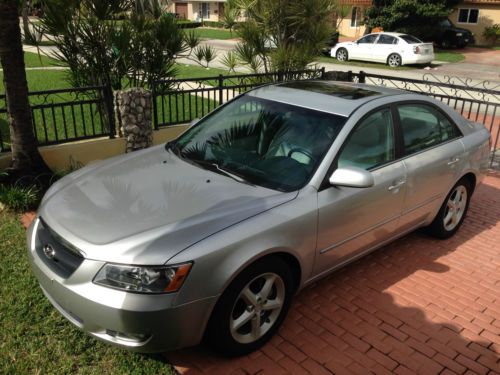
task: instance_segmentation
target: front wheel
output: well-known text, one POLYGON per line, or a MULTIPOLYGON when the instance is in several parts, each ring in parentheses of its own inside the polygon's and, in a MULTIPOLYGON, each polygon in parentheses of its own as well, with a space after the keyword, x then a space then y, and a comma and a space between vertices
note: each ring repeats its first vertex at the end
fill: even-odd
POLYGON ((390 54, 387 61, 390 67, 398 67, 402 65, 402 60, 400 55, 398 54, 390 54))
POLYGON ((341 48, 336 52, 336 56, 337 60, 342 61, 347 61, 348 59, 348 52, 345 48, 341 48))
POLYGON ((445 239, 450 237, 456 233, 464 220, 468 209, 472 188, 470 182, 466 179, 461 179, 451 190, 433 222, 427 228, 427 232, 436 238, 445 239))
POLYGON ((206 340, 211 347, 221 354, 231 357, 247 354, 261 347, 274 335, 282 323, 289 309, 293 292, 293 277, 290 268, 281 258, 272 256, 259 261, 251 265, 235 278, 219 299, 208 324, 206 335, 206 340))

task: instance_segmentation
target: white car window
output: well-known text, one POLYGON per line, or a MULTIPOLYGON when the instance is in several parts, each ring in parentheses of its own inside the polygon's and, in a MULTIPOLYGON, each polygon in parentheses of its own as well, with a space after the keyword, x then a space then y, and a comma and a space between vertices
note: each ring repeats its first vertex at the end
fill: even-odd
POLYGON ((378 40, 377 39, 377 44, 386 44, 393 45, 398 44, 398 39, 392 36, 384 34, 381 34, 378 40))
POLYGON ((357 41, 358 44, 371 44, 375 43, 376 38, 377 40, 378 35, 376 34, 372 34, 365 36, 357 41))

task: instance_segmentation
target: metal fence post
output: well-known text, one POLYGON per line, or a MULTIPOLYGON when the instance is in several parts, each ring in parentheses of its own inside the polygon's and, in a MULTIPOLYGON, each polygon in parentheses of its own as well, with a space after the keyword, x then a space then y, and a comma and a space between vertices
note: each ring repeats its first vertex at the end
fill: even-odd
POLYGON ((347 74, 347 82, 353 82, 353 73, 352 71, 348 71, 347 74))
POLYGON ((116 134, 116 128, 113 101, 113 91, 110 84, 108 84, 103 87, 104 100, 108 116, 109 134, 109 138, 111 139, 115 138, 116 134))
POLYGON ((359 83, 365 83, 366 73, 364 71, 360 71, 359 74, 358 79, 359 77, 359 83))
POLYGON ((223 103, 223 94, 224 80, 224 76, 221 74, 219 74, 218 84, 219 92, 219 105, 222 105, 223 103))
POLYGON ((325 75, 326 71, 326 68, 323 66, 321 69, 320 79, 323 79, 325 75))
POLYGON ((278 78, 278 82, 283 82, 284 80, 284 73, 282 71, 278 71, 277 74, 278 78))

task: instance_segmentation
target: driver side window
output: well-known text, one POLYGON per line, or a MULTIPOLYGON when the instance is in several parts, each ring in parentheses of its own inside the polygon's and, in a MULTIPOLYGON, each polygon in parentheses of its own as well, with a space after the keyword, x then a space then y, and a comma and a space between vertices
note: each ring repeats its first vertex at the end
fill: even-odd
POLYGON ((338 158, 338 168, 352 166, 368 170, 395 160, 395 151, 392 114, 389 108, 384 108, 369 115, 358 123, 347 140, 338 158))

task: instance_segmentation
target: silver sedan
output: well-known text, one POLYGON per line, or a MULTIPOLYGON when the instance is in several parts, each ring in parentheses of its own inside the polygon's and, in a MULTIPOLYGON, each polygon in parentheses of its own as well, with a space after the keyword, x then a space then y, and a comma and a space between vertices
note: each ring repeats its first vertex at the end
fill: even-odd
POLYGON ((79 328, 108 343, 147 353, 195 345, 204 340, 221 353, 232 356, 247 353, 263 345, 280 328, 296 292, 319 278, 405 234, 423 226, 432 235, 444 239, 454 234, 463 222, 471 196, 488 166, 489 132, 481 125, 470 122, 445 105, 428 97, 385 88, 355 84, 343 84, 318 80, 285 83, 258 88, 237 98, 208 115, 173 142, 87 166, 61 179, 47 192, 27 236, 30 263, 45 295, 62 315, 79 328))

